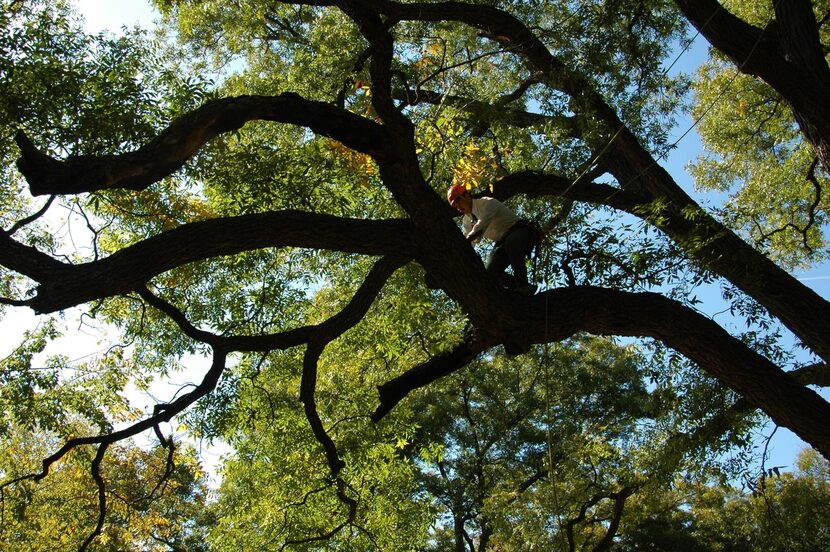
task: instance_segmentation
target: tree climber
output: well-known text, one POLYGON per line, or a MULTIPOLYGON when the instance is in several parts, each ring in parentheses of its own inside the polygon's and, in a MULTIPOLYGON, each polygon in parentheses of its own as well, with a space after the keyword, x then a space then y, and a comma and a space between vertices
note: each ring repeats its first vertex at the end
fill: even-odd
POLYGON ((538 287, 527 282, 527 269, 525 261, 532 253, 536 240, 536 231, 532 222, 517 217, 509 208, 499 201, 491 197, 473 198, 464 185, 454 184, 448 189, 447 198, 450 206, 463 213, 463 232, 468 241, 474 244, 478 243, 482 238, 492 240, 495 244, 488 257, 485 265, 488 272, 498 280, 501 285, 524 295, 533 295, 538 287), (512 276, 504 272, 509 264, 513 270, 512 276))

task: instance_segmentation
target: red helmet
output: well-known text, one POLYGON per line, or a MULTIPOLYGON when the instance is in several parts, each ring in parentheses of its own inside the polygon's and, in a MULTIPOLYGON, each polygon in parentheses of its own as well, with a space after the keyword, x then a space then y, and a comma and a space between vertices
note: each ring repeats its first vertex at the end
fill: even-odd
POLYGON ((456 199, 466 193, 467 193, 467 189, 464 185, 460 184, 453 184, 449 189, 447 193, 447 199, 450 205, 452 205, 456 199))

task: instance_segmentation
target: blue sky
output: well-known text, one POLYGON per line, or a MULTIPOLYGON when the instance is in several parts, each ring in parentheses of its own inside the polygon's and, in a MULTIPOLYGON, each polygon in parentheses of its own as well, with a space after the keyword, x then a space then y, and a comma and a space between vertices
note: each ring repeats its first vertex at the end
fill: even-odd
POLYGON ((137 24, 146 27, 151 26, 156 15, 149 1, 139 0, 74 0, 73 3, 85 19, 87 32, 96 33, 102 30, 109 30, 115 33, 123 26, 131 27, 137 24))

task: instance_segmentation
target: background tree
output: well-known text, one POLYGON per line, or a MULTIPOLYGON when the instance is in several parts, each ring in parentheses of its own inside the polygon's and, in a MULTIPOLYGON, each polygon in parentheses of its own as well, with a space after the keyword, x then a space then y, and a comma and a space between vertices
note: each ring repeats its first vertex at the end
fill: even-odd
POLYGON ((638 550, 645 546, 658 550, 781 550, 787 549, 820 550, 827 547, 827 529, 821 518, 826 500, 828 473, 827 462, 813 451, 805 448, 798 457, 796 469, 792 472, 779 472, 778 467, 768 470, 747 487, 742 488, 705 481, 680 481, 672 491, 662 496, 663 508, 649 507, 647 515, 635 526, 625 530, 620 549, 638 550))
MULTIPOLYGON (((193 449, 180 447, 157 447, 152 450, 145 450, 130 443, 117 444, 105 455, 99 474, 106 484, 107 524, 99 528, 101 498, 99 488, 88 468, 93 459, 88 449, 77 449, 54 467, 47 482, 35 482, 25 476, 37 470, 44 457, 61 444, 61 438, 48 432, 35 432, 16 426, 3 433, 0 469, 7 480, 22 478, 13 485, 4 485, 2 492, 3 526, 0 541, 5 549, 54 550, 77 550, 90 540, 90 535, 100 532, 93 550, 204 550, 204 528, 212 521, 202 513, 207 497, 205 478, 193 449)), ((76 427, 77 433, 87 433, 89 429, 76 427)))
MULTIPOLYGON (((214 547, 319 547, 323 541, 345 548, 404 549, 450 542, 458 549, 514 544, 504 527, 518 519, 528 540, 607 550, 625 526, 628 503, 664 489, 678 471, 709 465, 718 451, 745 444, 757 409, 798 434, 825 456, 830 455, 830 405, 805 384, 821 381, 830 353, 830 305, 683 192, 658 162, 684 89, 660 68, 685 30, 672 2, 422 3, 346 0, 331 2, 156 2, 196 59, 245 62, 213 89, 183 67, 184 54, 132 38, 110 50, 127 63, 100 74, 126 83, 124 95, 83 95, 96 86, 97 66, 80 65, 79 88, 62 104, 38 104, 39 125, 11 115, 22 101, 9 102, 7 121, 17 120, 18 174, 8 173, 10 214, 0 240, 5 304, 47 314, 83 304, 130 345, 112 364, 138 367, 139 376, 168 375, 188 353, 204 353, 212 361, 198 384, 118 427, 103 403, 97 424, 81 435, 65 431, 66 441, 28 478, 41 479, 76 448, 89 452, 92 477, 105 497, 102 461, 113 444, 153 428, 163 446, 171 444, 160 424, 184 415, 198 438, 224 437, 235 446, 208 539, 214 547), (500 198, 547 229, 547 246, 537 268, 544 292, 526 299, 498 288, 462 236, 442 194, 451 179, 500 198), (88 246, 62 258, 59 239, 21 204, 22 174, 32 195, 58 196, 76 206, 91 230, 88 246), (696 286, 716 282, 748 326, 734 335, 694 309, 696 286), (816 368, 787 375, 795 354, 778 325, 795 334, 816 368), (98 128, 79 115, 99 107, 114 116, 98 128), (639 339, 616 345, 602 335, 639 339)), ((42 15, 44 28, 68 18, 35 2, 11 2, 6 11, 9 38, 42 15)), ((54 62, 50 45, 43 61, 26 50, 46 35, 32 26, 31 37, 9 42, 9 70, 45 71, 54 62)), ((32 357, 24 355, 18 379, 36 401, 63 384, 60 369, 50 381, 32 379, 32 357)), ((77 41, 53 65, 70 68, 103 54, 69 27, 64 35, 77 41)), ((114 405, 123 381, 109 387, 114 405)), ((114 516, 101 507, 99 521, 114 516)))

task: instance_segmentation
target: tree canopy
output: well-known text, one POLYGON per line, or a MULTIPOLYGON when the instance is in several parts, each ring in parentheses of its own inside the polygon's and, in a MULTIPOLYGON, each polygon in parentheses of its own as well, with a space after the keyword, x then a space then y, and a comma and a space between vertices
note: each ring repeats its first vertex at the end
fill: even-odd
POLYGON ((827 118, 827 3, 799 1, 725 3, 649 0, 413 2, 370 0, 229 3, 210 0, 155 0, 166 25, 155 35, 127 29, 122 37, 85 35, 65 2, 2 0, 0 44, 0 152, 3 162, 0 300, 7 312, 28 308, 45 320, 1 363, 2 442, 38 442, 24 464, 0 459, 4 508, 14 508, 19 523, 1 535, 43 547, 122 548, 468 550, 545 548, 604 550, 647 542, 718 549, 727 532, 709 512, 714 506, 733 512, 728 523, 770 532, 755 500, 725 486, 723 479, 747 471, 752 430, 766 419, 791 430, 815 449, 797 477, 764 471, 751 490, 777 485, 776 506, 801 524, 783 543, 813 542, 804 500, 824 500, 830 454, 830 405, 814 389, 830 382, 830 304, 790 272, 826 260, 827 118), (453 181, 479 196, 493 196, 544 229, 543 247, 530 270, 542 290, 529 297, 502 288, 483 268, 484 246, 470 247, 444 197, 453 181), (697 119, 706 150, 693 169, 697 185, 729 195, 721 205, 704 208, 663 166, 676 118, 687 108, 697 119), (80 364, 43 351, 60 332, 59 314, 78 308, 116 337, 116 345, 80 364), (144 412, 129 403, 127 390, 169 377, 194 353, 211 359, 199 382, 144 412), (164 428, 174 419, 194 438, 226 441, 233 451, 222 465, 223 480, 210 503, 193 452, 164 428), (82 488, 84 516, 65 543, 46 543, 37 523, 70 517, 55 501, 82 488), (716 49, 699 74, 673 74, 667 67, 681 58, 694 26, 716 49), (726 324, 704 313, 700 290, 718 289, 732 316, 726 324), (142 449, 130 439, 150 433, 158 446, 142 449), (697 502, 677 498, 694 489, 697 502))

